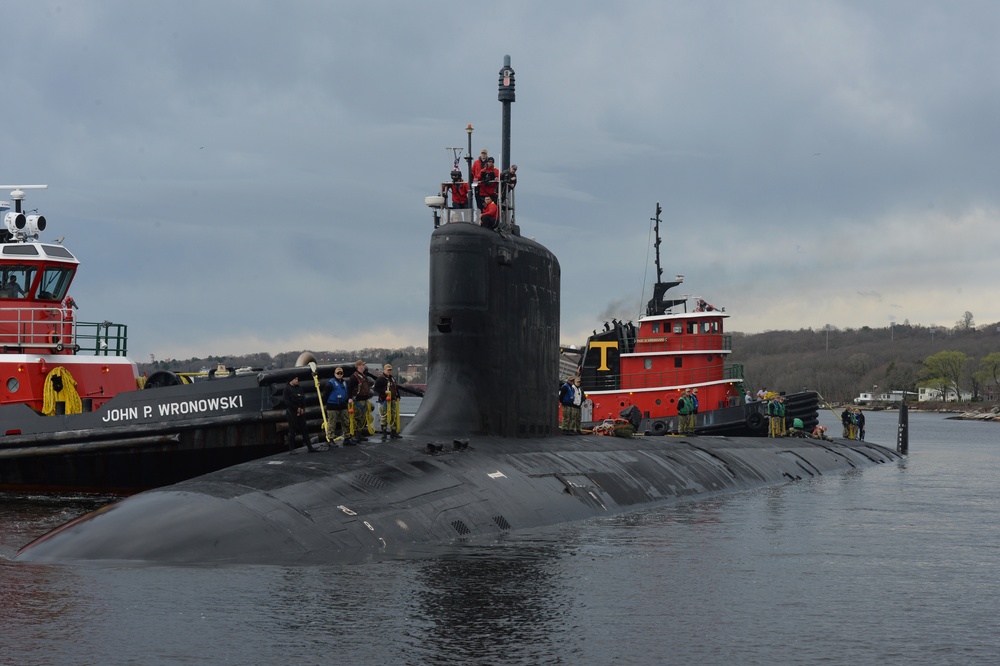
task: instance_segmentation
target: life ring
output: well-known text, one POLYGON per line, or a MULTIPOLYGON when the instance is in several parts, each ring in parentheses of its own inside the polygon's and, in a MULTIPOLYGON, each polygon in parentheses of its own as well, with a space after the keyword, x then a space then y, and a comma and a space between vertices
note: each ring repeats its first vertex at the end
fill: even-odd
POLYGON ((665 422, 657 420, 653 422, 652 427, 652 431, 654 435, 662 435, 667 431, 667 426, 665 422))
POLYGON ((752 431, 757 431, 763 429, 765 420, 763 415, 758 412, 753 412, 746 417, 745 423, 747 428, 752 431))

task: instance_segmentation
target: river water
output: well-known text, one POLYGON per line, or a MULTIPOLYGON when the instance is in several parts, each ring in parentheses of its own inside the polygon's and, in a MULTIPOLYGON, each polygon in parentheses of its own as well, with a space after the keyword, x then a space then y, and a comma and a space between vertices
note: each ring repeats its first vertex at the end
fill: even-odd
MULTIPOLYGON (((905 461, 759 491, 703 499, 647 511, 512 535, 496 543, 446 545, 419 559, 317 567, 30 566, 0 560, 0 662, 7 664, 610 664, 994 664, 1000 659, 1000 424, 948 420, 938 414, 911 414, 911 455, 905 461)), ((31 538, 101 503, 94 500, 0 496, 0 556, 7 558, 31 538)), ((868 413, 867 439, 893 446, 895 413, 868 413)), ((827 411, 820 420, 833 427, 838 419, 827 411)))

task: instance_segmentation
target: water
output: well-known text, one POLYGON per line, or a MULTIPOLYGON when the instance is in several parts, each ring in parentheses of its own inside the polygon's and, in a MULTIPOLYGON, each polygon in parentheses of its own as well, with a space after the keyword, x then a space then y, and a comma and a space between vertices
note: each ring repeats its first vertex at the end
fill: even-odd
MULTIPOLYGON (((0 661, 6 664, 320 664, 343 663, 432 664, 956 664, 995 663, 1000 656, 1000 500, 995 488, 1000 469, 1000 424, 953 421, 935 414, 911 414, 911 456, 905 461, 781 487, 709 499, 510 536, 495 543, 452 545, 431 550, 419 559, 318 567, 110 567, 31 565, 0 561, 0 661)), ((0 555, 8 557, 29 539, 100 502, 80 500, 0 497, 0 555)), ((875 413, 868 416, 868 440, 892 445, 896 414, 875 413)), ((839 419, 828 411, 820 420, 833 428, 839 419)))

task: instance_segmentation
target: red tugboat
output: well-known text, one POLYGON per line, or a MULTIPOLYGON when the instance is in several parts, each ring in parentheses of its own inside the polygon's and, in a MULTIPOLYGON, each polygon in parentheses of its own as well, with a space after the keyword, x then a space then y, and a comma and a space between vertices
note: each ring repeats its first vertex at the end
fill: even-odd
POLYGON ((45 185, 0 187, 12 190, 13 212, 8 202, 0 202, 0 215, 4 223, 0 233, 0 354, 0 404, 20 403, 49 416, 63 409, 98 408, 120 392, 137 390, 137 366, 126 357, 126 326, 105 321, 98 323, 78 322, 75 317, 76 303, 68 293, 80 261, 59 241, 52 243, 38 242, 39 234, 46 229, 46 217, 21 211, 26 189, 45 189, 45 185))
MULTIPOLYGON (((689 295, 670 299, 665 292, 682 285, 684 276, 678 274, 674 281, 663 282, 660 261, 660 207, 657 203, 655 222, 655 255, 657 279, 644 316, 640 316, 638 328, 631 322, 613 320, 591 336, 582 351, 580 370, 582 387, 593 404, 592 421, 596 423, 615 418, 628 418, 639 433, 661 435, 678 433, 677 400, 685 389, 698 389, 697 433, 739 436, 762 436, 768 433, 766 401, 745 402, 746 388, 742 365, 725 363, 732 350, 732 339, 724 331, 724 321, 730 315, 697 297, 689 311, 689 295)), ((799 417, 810 430, 817 422, 818 394, 806 391, 783 396, 788 423, 799 417)))

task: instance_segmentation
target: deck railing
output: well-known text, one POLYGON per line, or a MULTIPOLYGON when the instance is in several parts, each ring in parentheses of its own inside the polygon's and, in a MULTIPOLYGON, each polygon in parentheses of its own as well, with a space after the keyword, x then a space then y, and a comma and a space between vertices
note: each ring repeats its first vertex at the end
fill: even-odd
POLYGON ((726 364, 722 368, 716 367, 697 369, 682 369, 660 372, 644 371, 646 372, 619 375, 602 373, 597 377, 596 381, 589 377, 584 380, 583 387, 585 391, 618 390, 634 390, 658 387, 681 387, 721 380, 740 382, 744 381, 744 369, 742 364, 726 364))
POLYGON ((22 352, 26 350, 48 350, 57 354, 68 350, 83 354, 110 356, 127 356, 127 326, 110 322, 79 322, 66 318, 65 312, 58 308, 44 307, 24 307, 20 308, 5 308, 0 311, 0 346, 3 352, 22 352))

